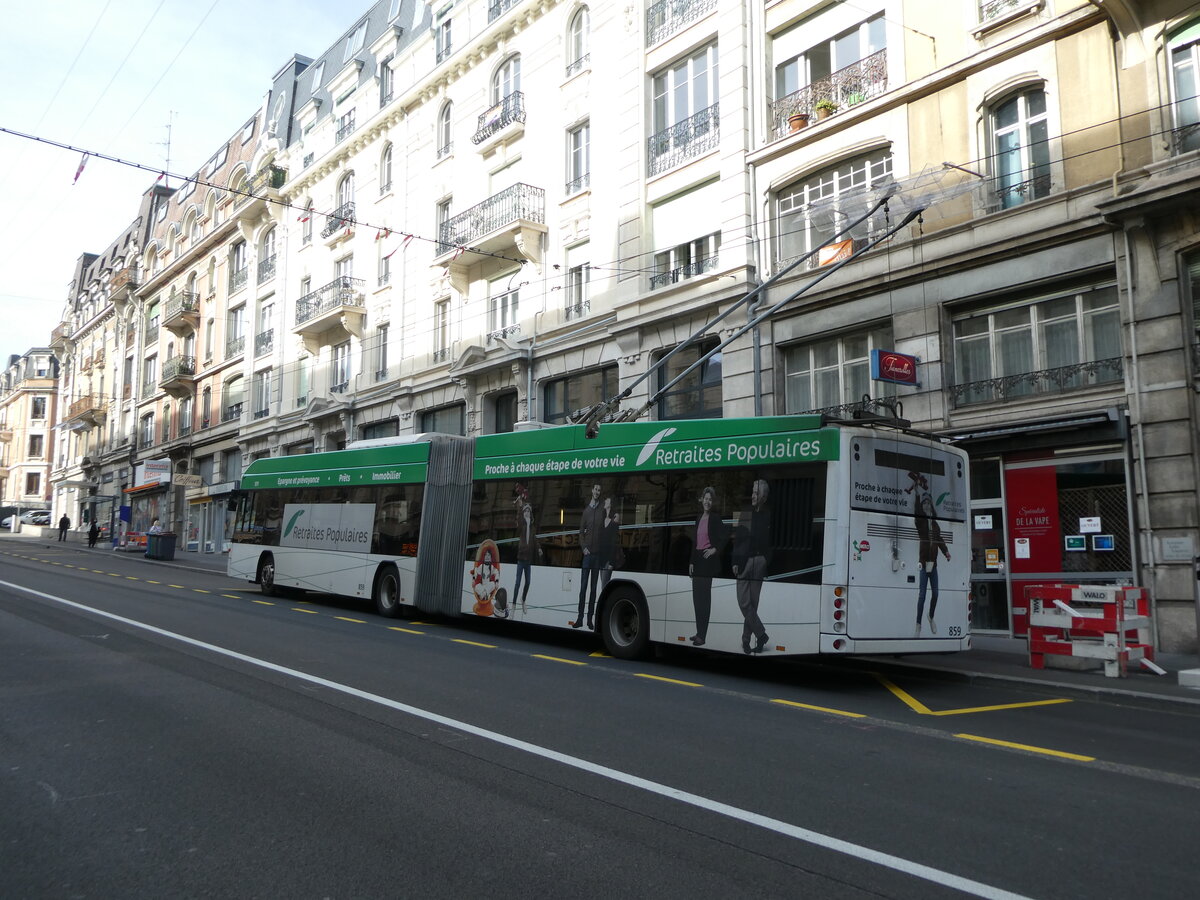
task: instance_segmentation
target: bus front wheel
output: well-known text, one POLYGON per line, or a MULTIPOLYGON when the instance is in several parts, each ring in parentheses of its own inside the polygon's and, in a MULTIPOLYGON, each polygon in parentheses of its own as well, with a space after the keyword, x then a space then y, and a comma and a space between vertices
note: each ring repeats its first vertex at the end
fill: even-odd
POLYGON ((380 569, 375 581, 374 598, 378 613, 384 617, 395 618, 401 614, 401 605, 400 582, 398 571, 394 565, 386 565, 380 569))
POLYGON ((272 554, 264 554, 260 559, 257 578, 261 593, 265 596, 278 596, 279 590, 275 584, 275 564, 272 554))
POLYGON ((618 588, 608 599, 605 605, 601 625, 602 636, 606 649, 612 656, 623 659, 638 659, 646 656, 650 642, 650 622, 645 600, 638 592, 630 588, 618 588))

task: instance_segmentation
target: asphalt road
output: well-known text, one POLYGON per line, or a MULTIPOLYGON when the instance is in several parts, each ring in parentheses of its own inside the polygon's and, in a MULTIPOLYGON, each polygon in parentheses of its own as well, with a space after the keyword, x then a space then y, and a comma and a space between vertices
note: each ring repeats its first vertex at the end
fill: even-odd
POLYGON ((635 664, 608 659, 583 636, 452 620, 387 620, 352 602, 312 597, 264 601, 251 586, 213 575, 30 545, 0 554, 0 880, 8 897, 206 896, 273 897, 527 896, 786 897, 1097 896, 1187 897, 1196 887, 1191 852, 1200 815, 1200 718, 1191 713, 883 675, 859 665, 733 659, 678 652, 635 664))

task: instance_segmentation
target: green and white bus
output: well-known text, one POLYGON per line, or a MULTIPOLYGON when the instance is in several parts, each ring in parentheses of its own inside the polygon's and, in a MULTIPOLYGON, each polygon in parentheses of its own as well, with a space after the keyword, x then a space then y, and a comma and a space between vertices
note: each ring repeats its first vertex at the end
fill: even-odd
POLYGON ((946 652, 970 647, 967 458, 961 450, 926 436, 878 423, 833 421, 815 415, 602 425, 593 437, 582 424, 465 439, 432 434, 352 446, 345 451, 256 461, 247 469, 229 573, 261 584, 267 593, 281 586, 373 598, 381 614, 393 615, 405 609, 597 631, 613 656, 637 657, 655 642, 762 655, 946 652))

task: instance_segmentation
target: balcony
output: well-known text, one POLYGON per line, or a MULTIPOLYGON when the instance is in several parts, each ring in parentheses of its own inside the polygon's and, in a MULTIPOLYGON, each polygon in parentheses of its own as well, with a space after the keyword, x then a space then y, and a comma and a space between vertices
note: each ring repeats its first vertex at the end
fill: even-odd
POLYGON ((335 135, 335 144, 339 144, 353 133, 356 127, 355 120, 355 110, 351 110, 341 117, 335 135))
POLYGON ((102 426, 106 418, 106 411, 102 398, 98 395, 86 395, 70 403, 65 421, 68 426, 72 431, 83 431, 95 426, 102 426))
POLYGON ((190 396, 193 390, 196 371, 196 357, 177 355, 164 360, 159 387, 167 393, 175 397, 183 397, 190 396))
POLYGON ((79 364, 79 368, 82 373, 89 374, 92 372, 94 363, 93 356, 89 356, 82 358, 79 364))
POLYGON ((71 344, 70 337, 73 330, 71 323, 64 321, 53 328, 51 332, 49 346, 52 348, 61 350, 66 348, 71 344))
POLYGON ((221 422, 225 423, 241 419, 244 403, 240 401, 223 406, 221 413, 221 422))
POLYGON ((257 280, 260 285, 276 276, 276 256, 272 255, 259 261, 257 272, 257 280))
POLYGON ((254 220, 265 210, 270 202, 279 199, 279 190, 287 180, 287 170, 272 165, 264 168, 238 188, 234 206, 234 215, 245 220, 254 220))
POLYGON ((272 352, 274 343, 274 329, 272 328, 258 333, 255 337, 255 356, 260 357, 272 352))
POLYGON ((717 7, 717 0, 662 0, 647 7, 645 27, 646 33, 646 47, 652 47, 683 29, 717 7))
POLYGON ((355 204, 351 201, 343 204, 332 213, 326 217, 326 222, 322 230, 322 238, 327 239, 334 235, 339 240, 343 238, 352 236, 355 224, 355 204))
POLYGON ((144 344, 148 345, 156 343, 159 337, 160 317, 156 315, 145 322, 143 330, 143 340, 144 344))
POLYGON ((706 272, 714 270, 718 262, 718 256, 712 255, 662 273, 650 277, 650 290, 655 290, 680 281, 695 277, 706 272))
POLYGON ((540 238, 548 232, 545 223, 545 189, 518 183, 442 223, 438 235, 440 244, 433 264, 448 267, 452 286, 461 293, 466 293, 468 267, 477 259, 472 250, 489 253, 518 254, 540 266, 540 238))
POLYGON ((0 443, 9 443, 13 440, 14 434, 13 429, 6 425, 0 426, 0 443))
POLYGON ((138 286, 138 279, 136 270, 132 267, 125 267, 114 273, 109 283, 110 300, 118 309, 123 308, 128 301, 132 299, 134 291, 138 286))
POLYGON ((489 24, 495 21, 516 4, 519 0, 490 0, 488 11, 488 20, 489 24))
POLYGON ((240 355, 244 352, 245 346, 245 336, 243 335, 228 339, 225 348, 225 359, 228 360, 240 355))
POLYGON ((199 294, 194 292, 180 292, 169 297, 163 307, 162 322, 164 327, 176 334, 185 329, 196 329, 198 325, 200 298, 199 294))
POLYGON ((228 292, 232 294, 245 287, 248 281, 248 275, 249 269, 248 265, 243 265, 241 268, 230 271, 228 292))
POLYGON ((361 339, 366 312, 363 280, 342 275, 328 284, 300 298, 297 302, 295 324, 292 330, 301 337, 307 350, 316 356, 320 347, 329 344, 339 344, 353 336, 361 339))
POLYGON ((833 114, 884 93, 887 89, 887 52, 885 48, 808 85, 795 92, 773 102, 771 106, 772 135, 775 140, 791 132, 788 119, 797 113, 814 118, 818 113, 818 105, 828 100, 834 107, 833 114))
POLYGON ((719 103, 709 107, 647 138, 648 177, 652 177, 672 169, 717 148, 719 140, 719 103))
POLYGON ((507 141, 523 134, 526 115, 523 92, 515 91, 480 115, 477 122, 477 129, 472 138, 473 143, 479 146, 481 152, 489 152, 503 140, 507 141))
POLYGON ((1120 384, 1123 380, 1123 357, 1114 357, 1041 370, 952 385, 948 389, 953 406, 959 407, 975 404, 1061 394, 1068 391, 1097 386, 1120 384))

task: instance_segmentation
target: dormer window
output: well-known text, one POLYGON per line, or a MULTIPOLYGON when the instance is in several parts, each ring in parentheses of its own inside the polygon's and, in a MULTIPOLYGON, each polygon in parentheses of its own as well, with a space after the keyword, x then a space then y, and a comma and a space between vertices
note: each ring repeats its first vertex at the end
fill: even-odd
POLYGON ((343 62, 349 61, 353 56, 363 48, 365 42, 367 23, 364 19, 347 37, 343 62))

